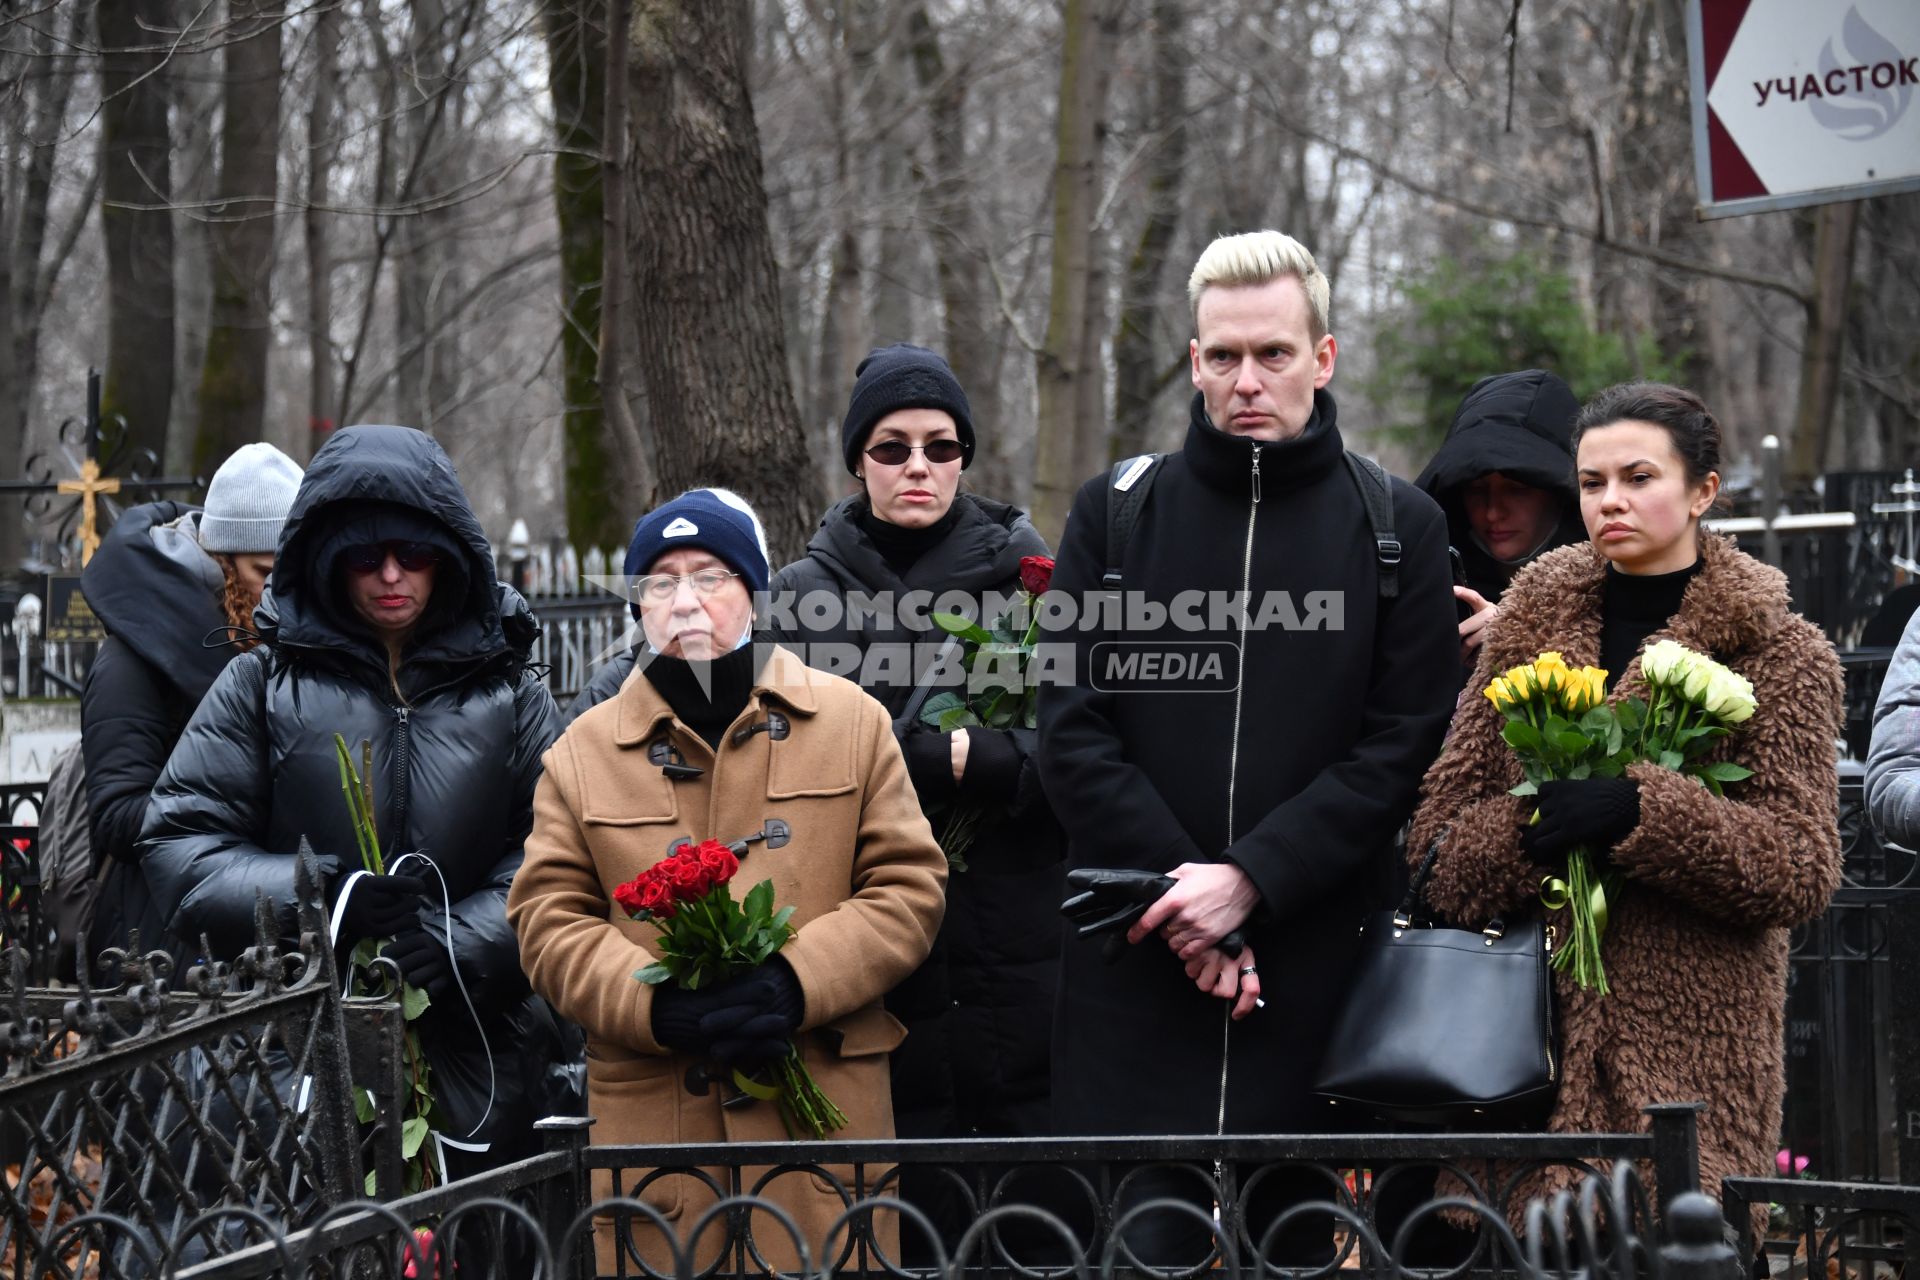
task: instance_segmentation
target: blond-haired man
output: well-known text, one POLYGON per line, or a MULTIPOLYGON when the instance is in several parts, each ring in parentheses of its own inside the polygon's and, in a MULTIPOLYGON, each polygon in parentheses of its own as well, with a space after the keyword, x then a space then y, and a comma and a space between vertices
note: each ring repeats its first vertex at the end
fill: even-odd
MULTIPOLYGON (((1183 447, 1157 460, 1126 462, 1084 484, 1072 508, 1052 584, 1091 607, 1119 589, 1118 625, 1073 630, 1074 683, 1045 691, 1041 714, 1043 782, 1071 839, 1069 866, 1123 866, 1170 874, 1179 881, 1134 926, 1118 963, 1103 964, 1097 946, 1067 944, 1055 1034, 1056 1125, 1063 1134, 1263 1133, 1325 1130, 1333 1121, 1312 1104, 1311 1084, 1364 911, 1379 894, 1395 833, 1411 812, 1422 773, 1437 751, 1459 682, 1443 514, 1423 492, 1347 455, 1328 388, 1337 361, 1326 278, 1303 245, 1274 230, 1214 240, 1192 271, 1191 411, 1183 447), (1237 957, 1215 945, 1233 929, 1249 944, 1237 957)), ((1207 1232, 1188 1216, 1149 1215, 1129 1241, 1152 1262, 1198 1262, 1207 1232)), ((1297 1195, 1327 1191, 1269 1177, 1253 1226, 1297 1195)), ((1299 1261, 1321 1251, 1332 1235, 1323 1219, 1280 1246, 1299 1261)))

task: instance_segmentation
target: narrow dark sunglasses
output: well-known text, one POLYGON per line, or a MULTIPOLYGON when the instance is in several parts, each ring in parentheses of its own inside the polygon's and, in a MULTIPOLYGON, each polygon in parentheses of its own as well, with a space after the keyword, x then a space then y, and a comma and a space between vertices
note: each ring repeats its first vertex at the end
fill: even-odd
POLYGON ((376 572, 382 568, 390 553, 401 569, 411 572, 418 572, 437 565, 442 558, 442 553, 430 544, 410 541, 390 541, 379 543, 357 544, 345 549, 342 555, 345 564, 352 571, 363 574, 376 572))
POLYGON ((930 464, 945 464, 960 460, 964 453, 962 443, 953 439, 938 439, 921 446, 913 446, 899 440, 891 440, 878 443, 865 450, 865 455, 880 465, 898 466, 906 463, 915 449, 920 450, 930 464))

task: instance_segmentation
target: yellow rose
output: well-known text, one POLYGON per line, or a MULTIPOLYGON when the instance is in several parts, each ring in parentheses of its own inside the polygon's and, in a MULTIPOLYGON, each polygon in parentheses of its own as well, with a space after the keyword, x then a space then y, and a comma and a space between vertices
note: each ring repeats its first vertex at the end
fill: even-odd
POLYGON ((1527 701, 1533 696, 1537 688, 1534 678, 1534 669, 1529 665, 1521 665, 1508 670, 1502 677, 1510 689, 1516 701, 1527 701))
POLYGON ((1605 702, 1607 689, 1606 682, 1609 673, 1604 669, 1592 666, 1586 666, 1581 669, 1581 675, 1589 687, 1592 707, 1600 705, 1605 702))
POLYGON ((1507 710, 1515 701, 1513 690, 1504 677, 1495 677, 1483 692, 1488 699, 1501 711, 1507 710))

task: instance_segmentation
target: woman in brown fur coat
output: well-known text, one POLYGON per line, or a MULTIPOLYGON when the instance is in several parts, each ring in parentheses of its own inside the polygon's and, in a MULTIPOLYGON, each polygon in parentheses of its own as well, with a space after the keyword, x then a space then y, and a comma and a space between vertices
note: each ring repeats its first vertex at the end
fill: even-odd
MULTIPOLYGON (((1476 695, 1496 673, 1557 649, 1571 666, 1598 665, 1609 670, 1609 701, 1647 693, 1638 655, 1649 640, 1672 639, 1728 665, 1753 682, 1758 710, 1708 757, 1745 763, 1755 775, 1716 798, 1692 778, 1642 762, 1621 778, 1546 783, 1537 799, 1539 823, 1524 826, 1536 802, 1507 794, 1523 778, 1517 757, 1500 736, 1503 717, 1486 697, 1470 696, 1424 786, 1408 852, 1415 858, 1444 835, 1428 889, 1429 905, 1452 921, 1475 926, 1538 903, 1543 876, 1561 873, 1568 848, 1582 842, 1626 877, 1612 903, 1603 952, 1611 993, 1602 997, 1558 975, 1562 1084, 1548 1127, 1555 1132, 1634 1132, 1646 1127, 1641 1108, 1655 1102, 1700 1102, 1701 1185, 1716 1196, 1723 1177, 1766 1173, 1777 1145, 1784 1083, 1783 1024, 1789 929, 1822 913, 1840 876, 1834 743, 1841 725, 1842 675, 1832 647, 1815 627, 1791 612, 1785 577, 1699 527, 1718 494, 1719 426, 1695 395, 1676 388, 1638 383, 1604 391, 1581 411, 1574 436, 1582 516, 1592 541, 1550 552, 1515 578, 1482 650, 1471 689, 1476 695)), ((1510 1208, 1578 1181, 1575 1169, 1531 1171, 1515 1189, 1510 1208)), ((1565 910, 1548 915, 1560 941, 1569 936, 1565 910)))

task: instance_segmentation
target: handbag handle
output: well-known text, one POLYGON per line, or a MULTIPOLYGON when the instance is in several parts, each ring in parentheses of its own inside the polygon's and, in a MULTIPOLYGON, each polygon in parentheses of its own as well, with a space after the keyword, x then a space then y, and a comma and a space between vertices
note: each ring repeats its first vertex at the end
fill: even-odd
MULTIPOLYGON (((1434 837, 1410 881, 1405 894, 1393 917, 1394 926, 1399 929, 1411 928, 1416 921, 1429 917, 1431 913, 1424 900, 1424 890, 1447 832, 1444 828, 1434 837)), ((1503 918, 1496 916, 1481 930, 1490 943, 1504 936, 1505 928, 1503 918)))

